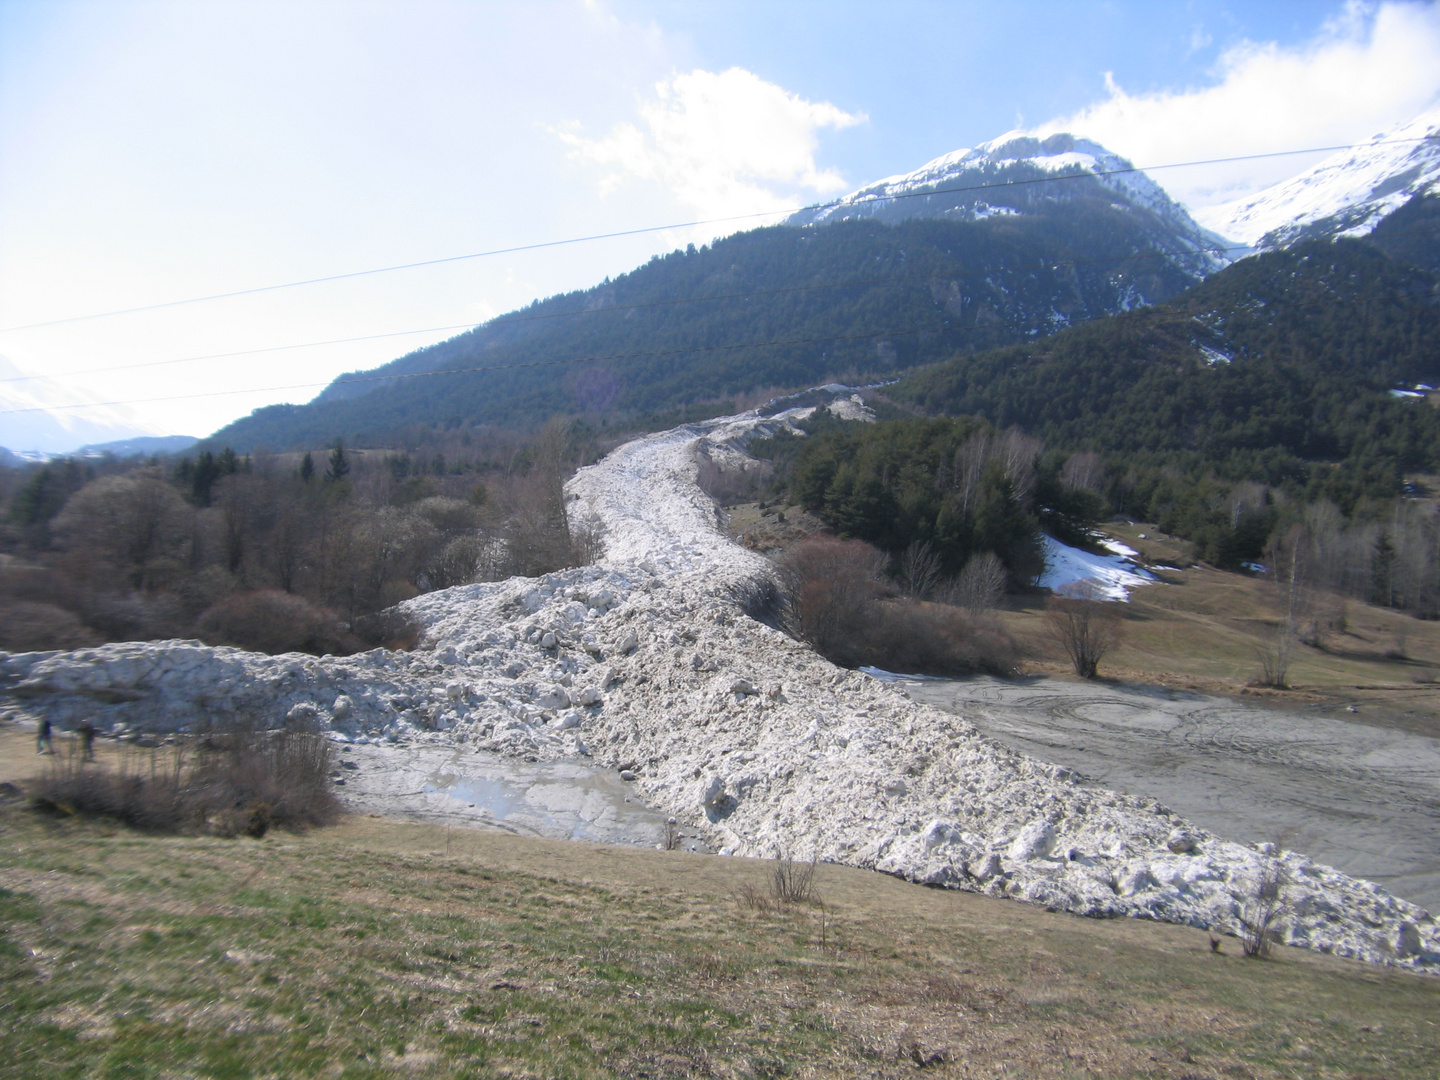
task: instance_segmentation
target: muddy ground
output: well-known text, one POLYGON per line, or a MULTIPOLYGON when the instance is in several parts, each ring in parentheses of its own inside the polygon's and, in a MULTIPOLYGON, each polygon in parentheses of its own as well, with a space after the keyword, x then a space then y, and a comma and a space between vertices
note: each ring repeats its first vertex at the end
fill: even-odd
POLYGON ((1322 707, 1284 710, 1261 708, 1233 699, 1148 686, 1040 678, 1005 681, 988 677, 968 680, 904 680, 900 684, 912 698, 961 714, 999 741, 1041 759, 1074 768, 1097 786, 1156 798, 1189 819, 1227 838, 1243 841, 1277 839, 1351 875, 1379 882, 1392 892, 1437 912, 1440 902, 1440 740, 1322 707))

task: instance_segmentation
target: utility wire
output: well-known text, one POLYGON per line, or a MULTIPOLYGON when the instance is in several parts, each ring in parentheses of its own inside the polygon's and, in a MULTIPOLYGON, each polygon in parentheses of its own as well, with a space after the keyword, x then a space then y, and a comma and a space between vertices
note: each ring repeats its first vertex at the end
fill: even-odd
MULTIPOLYGON (((234 351, 65 372, 61 376, 25 375, 0 378, 1 384, 98 374, 349 343, 452 330, 471 330, 481 327, 651 309, 703 302, 741 299, 855 287, 939 280, 950 281, 958 278, 1022 270, 1051 269, 1174 257, 1173 252, 1149 251, 1116 256, 1061 260, 1041 260, 1037 263, 1005 264, 951 272, 880 277, 675 298, 664 300, 531 315, 504 315, 482 324, 466 323, 234 351)), ((1216 254, 1249 250, 1247 245, 1193 249, 1216 254)))
MULTIPOLYGON (((690 346, 681 348, 521 362, 513 364, 487 365, 358 377, 344 380, 341 386, 402 380, 600 362, 621 362, 670 356, 721 352, 748 349, 951 333, 992 332, 998 329, 1028 330, 1033 328, 1013 325, 945 326, 862 334, 793 338, 710 346, 690 346)), ((36 412, 47 412, 182 400, 193 400, 330 386, 335 380, 222 391, 63 405, 41 406, 0 410, 0 416, 36 412)), ((1267 301, 1266 308, 1310 308, 1374 303, 1377 298, 1368 297, 1351 300, 1267 301)), ((1194 313, 1154 307, 1139 309, 1188 321, 1199 317, 1194 313)), ((1069 329, 1116 317, 1108 313, 1077 320, 1060 329, 1069 329)))
POLYGON ((1271 152, 1148 166, 1063 174, 1019 180, 929 189, 924 191, 866 195, 847 201, 848 197, 812 205, 639 228, 515 246, 336 274, 203 296, 0 328, 0 334, 156 310, 429 266, 671 230, 762 218, 810 210, 817 211, 843 206, 859 206, 872 203, 958 192, 980 191, 1078 179, 1108 177, 1181 168, 1194 167, 1345 150, 1373 146, 1434 141, 1440 136, 1410 138, 1271 152))
MULTIPOLYGON (((711 294, 531 315, 505 314, 480 324, 463 323, 242 350, 79 370, 58 375, 25 375, 0 378, 0 384, 57 379, 174 365, 178 364, 327 346, 454 330, 468 331, 484 327, 661 308, 689 304, 888 284, 902 284, 923 281, 951 281, 959 278, 1020 270, 1052 269, 1175 257, 1176 252, 1148 251, 1115 256, 1039 261, 1035 263, 1003 264, 943 273, 892 276, 711 294)), ((1250 245, 1197 247, 1189 250, 1220 255, 1251 250, 1250 245)), ((1422 230, 1405 230, 1392 236, 1413 235, 1422 230)), ((355 381, 342 376, 336 378, 345 382, 355 381)))
MULTIPOLYGON (((718 352, 754 348, 896 337, 930 333, 943 333, 948 327, 932 329, 889 331, 872 334, 798 338, 711 346, 695 346, 675 349, 521 362, 514 364, 479 366, 356 378, 345 381, 344 385, 495 371, 607 361, 623 361, 683 354, 718 352)), ((325 381, 171 396, 1 410, 0 415, 34 412, 42 412, 194 399, 328 386, 331 381, 325 381)))

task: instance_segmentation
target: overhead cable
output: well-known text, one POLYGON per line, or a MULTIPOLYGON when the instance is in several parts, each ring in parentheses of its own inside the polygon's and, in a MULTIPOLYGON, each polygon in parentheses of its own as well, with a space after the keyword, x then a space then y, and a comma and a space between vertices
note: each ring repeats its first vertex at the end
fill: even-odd
POLYGON ((1157 165, 1051 175, 1020 180, 936 188, 922 191, 869 195, 850 200, 846 197, 819 204, 637 228, 513 246, 354 271, 232 291, 0 328, 0 333, 5 333, 145 312, 393 272, 495 256, 707 225, 714 225, 845 206, 854 206, 948 193, 979 191, 1079 179, 1109 177, 1181 168, 1206 166, 1280 157, 1332 152, 1363 147, 1440 140, 1440 136, 1422 137, 1280 151, 1157 165))

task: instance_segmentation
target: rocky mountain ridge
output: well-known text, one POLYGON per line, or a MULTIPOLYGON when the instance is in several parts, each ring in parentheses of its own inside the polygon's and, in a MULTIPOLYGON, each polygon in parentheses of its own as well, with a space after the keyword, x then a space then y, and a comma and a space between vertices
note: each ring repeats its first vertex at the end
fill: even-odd
POLYGON ((1082 193, 1101 192, 1117 208, 1141 220, 1145 239, 1196 282, 1230 262, 1226 241, 1202 227, 1160 185, 1126 159, 1091 140, 1063 132, 1041 138, 1016 130, 977 146, 947 153, 912 171, 873 182, 832 203, 791 215, 786 224, 806 226, 865 217, 890 222, 920 217, 973 221, 1035 212, 1041 206, 1074 199, 1082 193))
POLYGON ((1434 193, 1440 180, 1440 105, 1376 135, 1362 145, 1340 150, 1294 177, 1271 186, 1254 195, 1194 212, 1200 224, 1220 235, 1261 250, 1284 247, 1302 240, 1369 236, 1383 220, 1417 196, 1434 193))

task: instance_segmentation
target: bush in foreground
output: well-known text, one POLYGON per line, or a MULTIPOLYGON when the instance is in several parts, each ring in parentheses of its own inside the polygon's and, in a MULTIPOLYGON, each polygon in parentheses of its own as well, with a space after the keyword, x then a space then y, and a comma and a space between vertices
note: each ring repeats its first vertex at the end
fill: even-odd
POLYGON ((292 730, 269 731, 239 727, 192 737, 163 748, 126 747, 108 763, 91 763, 74 753, 55 760, 45 774, 29 786, 37 809, 112 820, 139 829, 156 832, 207 832, 228 837, 243 833, 259 837, 273 826, 297 830, 334 821, 340 808, 328 781, 332 753, 329 740, 317 731, 292 730))

